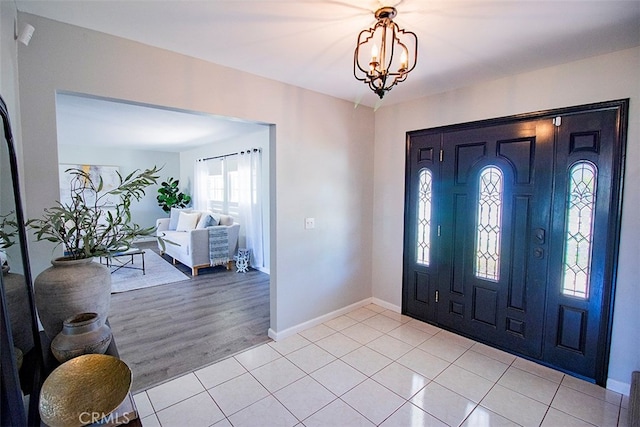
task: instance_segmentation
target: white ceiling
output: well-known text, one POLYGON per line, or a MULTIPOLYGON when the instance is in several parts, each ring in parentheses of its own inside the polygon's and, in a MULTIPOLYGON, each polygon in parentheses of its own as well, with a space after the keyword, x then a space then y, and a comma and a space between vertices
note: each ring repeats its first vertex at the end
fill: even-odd
POLYGON ((58 142, 62 145, 94 146, 162 151, 169 152, 178 152, 218 141, 230 140, 237 136, 264 130, 264 125, 201 113, 164 108, 122 101, 59 92, 56 96, 56 113, 58 142))
POLYGON ((640 1, 594 0, 544 1, 540 0, 466 1, 442 0, 183 0, 119 0, 49 1, 16 0, 17 7, 21 11, 115 35, 184 54, 372 107, 393 104, 477 83, 640 45, 640 1), (404 82, 393 88, 382 101, 362 83, 353 78, 353 53, 358 32, 375 24, 373 13, 378 7, 387 5, 397 6, 398 13, 395 21, 399 26, 417 34, 419 49, 417 67, 404 82))

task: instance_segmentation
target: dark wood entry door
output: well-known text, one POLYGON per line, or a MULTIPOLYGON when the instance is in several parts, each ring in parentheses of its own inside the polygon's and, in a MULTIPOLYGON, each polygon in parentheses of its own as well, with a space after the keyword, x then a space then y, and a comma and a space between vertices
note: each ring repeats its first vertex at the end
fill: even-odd
POLYGON ((442 190, 441 196, 446 214, 442 220, 440 240, 442 251, 439 285, 438 324, 481 338, 486 342, 534 357, 540 357, 542 348, 542 329, 536 326, 543 324, 544 308, 544 288, 548 257, 534 253, 535 233, 548 234, 549 222, 553 150, 553 125, 549 119, 452 132, 443 135, 442 190), (483 189, 482 179, 486 173, 498 174, 488 189, 483 189))
POLYGON ((610 319, 619 216, 619 189, 623 143, 621 132, 627 106, 625 102, 575 108, 409 133, 407 156, 403 298, 403 312, 498 347, 602 383, 605 379, 610 333, 610 319), (567 237, 575 227, 575 208, 569 216, 570 193, 575 187, 576 167, 585 162, 596 170, 597 192, 590 219, 580 212, 584 221, 591 220, 589 242, 567 243, 567 237), (565 290, 568 274, 573 274, 574 288, 588 282, 589 296, 565 290), (574 258, 586 248, 588 269, 574 258))
POLYGON ((557 128, 555 170, 555 195, 553 199, 551 233, 556 238, 550 239, 549 254, 550 261, 543 360, 587 378, 595 378, 603 386, 606 379, 612 316, 613 286, 619 239, 619 225, 621 174, 624 145, 620 143, 623 118, 618 110, 605 108, 597 111, 561 116, 561 124, 557 128), (590 251, 588 262, 582 263, 578 258, 587 258, 580 251, 590 231, 590 251), (579 283, 581 275, 584 288, 572 292, 571 278, 576 277, 579 283), (570 207, 569 193, 579 194, 574 207, 570 207), (571 238, 573 249, 567 249, 567 234, 574 234, 571 238), (591 231, 586 226, 589 216, 593 218, 591 231), (571 209, 576 215, 566 214, 571 209), (571 260, 569 267, 562 265, 571 260), (591 171, 595 178, 590 181, 591 171), (578 168, 586 165, 584 171, 578 168))

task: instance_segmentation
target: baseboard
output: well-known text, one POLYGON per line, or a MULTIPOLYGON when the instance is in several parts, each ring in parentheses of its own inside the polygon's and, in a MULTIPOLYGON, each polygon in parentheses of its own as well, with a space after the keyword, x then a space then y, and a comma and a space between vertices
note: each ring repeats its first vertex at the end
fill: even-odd
POLYGON ((607 389, 628 396, 630 395, 631 384, 611 379, 607 379, 606 386, 607 389))
POLYGON ((297 333, 310 328, 316 326, 354 310, 367 305, 373 303, 373 298, 367 298, 358 302, 318 317, 278 332, 275 331, 269 327, 268 336, 275 341, 281 340, 291 336, 297 333))
POLYGON ((259 271, 267 274, 270 275, 270 271, 269 267, 251 267, 259 271))
POLYGON ((397 313, 401 313, 401 307, 398 306, 387 302, 383 300, 373 297, 372 299, 372 303, 379 306, 391 311, 393 311, 397 313))
POLYGON ((157 240, 155 236, 148 236, 144 237, 139 237, 135 239, 134 243, 141 242, 153 242, 157 240))

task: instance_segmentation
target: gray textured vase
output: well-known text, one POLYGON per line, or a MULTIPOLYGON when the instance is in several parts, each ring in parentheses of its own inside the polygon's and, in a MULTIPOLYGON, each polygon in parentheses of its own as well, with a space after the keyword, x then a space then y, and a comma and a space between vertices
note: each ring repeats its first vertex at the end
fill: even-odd
POLYGON ((34 282, 35 301, 41 323, 48 337, 52 339, 62 330, 63 322, 67 319, 80 313, 92 312, 97 313, 102 323, 107 319, 111 297, 111 277, 109 269, 100 263, 94 262, 91 258, 74 260, 59 258, 51 261, 52 265, 37 276, 34 282))
POLYGON ((28 291, 24 276, 20 274, 6 273, 3 276, 6 304, 12 331, 13 341, 14 346, 18 348, 25 354, 29 352, 34 346, 30 305, 28 291))
POLYGON ((59 362, 63 363, 75 357, 85 354, 104 354, 108 347, 112 339, 112 333, 108 325, 103 322, 96 313, 81 313, 64 321, 62 330, 53 340, 51 344, 51 349, 53 354, 59 362))

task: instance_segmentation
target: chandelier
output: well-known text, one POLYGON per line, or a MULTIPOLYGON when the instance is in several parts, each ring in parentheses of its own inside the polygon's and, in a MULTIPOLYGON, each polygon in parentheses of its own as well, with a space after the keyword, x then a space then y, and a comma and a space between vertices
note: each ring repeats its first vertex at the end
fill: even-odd
POLYGON ((414 69, 417 61, 417 38, 415 33, 401 29, 392 21, 397 13, 395 7, 383 7, 374 12, 377 22, 374 27, 361 31, 358 37, 358 42, 354 54, 354 75, 356 79, 362 81, 382 99, 387 91, 400 82, 404 81, 409 73, 414 69))

